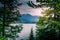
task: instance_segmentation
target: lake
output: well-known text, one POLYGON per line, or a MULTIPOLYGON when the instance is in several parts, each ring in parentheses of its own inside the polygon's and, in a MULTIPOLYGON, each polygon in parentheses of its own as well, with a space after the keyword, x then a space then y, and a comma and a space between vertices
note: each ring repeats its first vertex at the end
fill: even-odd
POLYGON ((23 27, 22 31, 20 33, 16 33, 20 36, 19 37, 14 39, 19 40, 28 40, 30 35, 31 29, 32 27, 33 29, 33 34, 35 38, 36 34, 35 31, 36 33, 36 24, 30 24, 32 23, 28 24, 30 23, 24 23, 22 27, 23 27))

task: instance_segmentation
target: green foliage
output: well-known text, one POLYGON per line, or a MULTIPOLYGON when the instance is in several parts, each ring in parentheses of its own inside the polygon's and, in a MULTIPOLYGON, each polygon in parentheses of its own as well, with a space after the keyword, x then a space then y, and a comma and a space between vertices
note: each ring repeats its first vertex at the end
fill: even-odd
POLYGON ((40 17, 39 21, 37 22, 38 26, 40 23, 42 26, 44 22, 42 21, 46 21, 49 20, 45 17, 40 17))
POLYGON ((49 16, 50 14, 54 14, 55 10, 53 10, 47 9, 49 10, 45 10, 42 14, 45 14, 45 16, 49 16))
MULTIPOLYGON (((35 6, 36 7, 37 6, 37 7, 42 7, 45 6, 45 7, 50 7, 50 9, 46 10, 46 11, 42 12, 42 14, 44 14, 44 16, 39 18, 39 21, 37 22, 37 31, 36 32, 37 32, 37 38, 36 38, 37 40, 60 40, 60 36, 57 35, 60 35, 60 0, 36 0, 36 1, 41 3, 35 6), (52 8, 53 8, 53 9, 52 8), (52 10, 51 9, 52 9, 52 10), (57 31, 58 30, 58 31, 57 31)), ((32 5, 31 2, 29 6, 31 7, 35 5, 32 5), (31 5, 32 5, 32 6, 31 5)))
POLYGON ((37 40, 58 40, 59 39, 59 36, 58 35, 60 35, 59 29, 60 30, 60 22, 57 21, 55 21, 51 19, 51 20, 47 20, 47 21, 42 17, 42 19, 41 19, 41 16, 39 22, 37 23, 37 32, 36 33, 37 33, 37 40), (44 21, 46 21, 46 23, 43 23, 44 21), (42 19, 43 19, 43 20, 42 19), (57 31, 58 30, 58 31, 57 31), (58 34, 57 34, 58 33, 58 34))
POLYGON ((60 36, 57 35, 60 35, 60 8, 59 8, 60 7, 60 3, 59 3, 60 1, 59 0, 53 0, 51 2, 48 0, 48 1, 44 1, 44 2, 43 1, 38 1, 41 2, 42 5, 43 5, 42 3, 44 3, 45 2, 49 4, 45 4, 45 5, 48 5, 50 8, 53 8, 53 10, 49 9, 41 13, 44 14, 44 16, 39 18, 39 20, 37 24, 37 40, 60 40, 60 36), (46 21, 46 23, 43 22, 46 21), (46 17, 44 18, 44 17, 46 17), (57 31, 57 30, 59 30, 57 31), (49 1, 49 2, 48 1, 49 1), (51 3, 51 4, 50 3, 51 3), (47 20, 46 20, 47 19, 47 20))
POLYGON ((45 27, 47 28, 40 29, 38 30, 37 35, 37 40, 54 40, 56 38, 56 34, 55 29, 49 28, 51 27, 45 27))
POLYGON ((31 1, 29 1, 27 2, 28 6, 29 6, 33 8, 37 7, 37 5, 36 5, 31 1))
POLYGON ((6 40, 8 39, 4 36, 3 38, 0 34, 0 40, 6 40))
POLYGON ((30 35, 29 40, 34 40, 33 32, 33 28, 31 28, 31 32, 30 35))
MULTIPOLYGON (((7 37, 7 36, 9 37, 9 36, 12 36, 9 34, 9 35, 7 34, 7 35, 5 35, 6 33, 5 33, 5 30, 8 30, 4 28, 6 28, 9 27, 9 24, 11 24, 12 22, 14 22, 18 20, 18 17, 20 16, 19 10, 17 10, 17 6, 22 5, 18 3, 18 0, 0 0, 0 4, 1 4, 0 6, 3 5, 2 7, 0 7, 0 34, 3 36, 2 39, 4 39, 3 37, 5 36, 7 37)), ((21 31, 21 29, 18 28, 21 28, 21 27, 17 28, 17 29, 19 29, 19 31, 21 31)), ((14 33, 12 32, 13 34, 15 34, 15 32, 14 33)), ((15 29, 17 31, 16 28, 15 29)), ((10 26, 11 27, 11 26, 10 26)), ((11 31, 11 30, 10 30, 11 31)), ((16 32, 17 33, 17 32, 16 32)))

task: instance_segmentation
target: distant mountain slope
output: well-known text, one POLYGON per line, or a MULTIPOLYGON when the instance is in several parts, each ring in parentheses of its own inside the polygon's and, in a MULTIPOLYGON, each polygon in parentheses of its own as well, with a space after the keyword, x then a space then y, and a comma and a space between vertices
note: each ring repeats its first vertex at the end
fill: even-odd
POLYGON ((38 16, 33 16, 29 14, 25 14, 21 15, 21 19, 20 17, 21 22, 26 23, 34 23, 38 21, 38 16))

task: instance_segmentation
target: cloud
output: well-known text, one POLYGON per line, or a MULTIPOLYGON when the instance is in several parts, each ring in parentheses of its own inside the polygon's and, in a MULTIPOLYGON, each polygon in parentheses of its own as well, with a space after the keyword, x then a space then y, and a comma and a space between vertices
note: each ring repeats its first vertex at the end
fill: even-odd
MULTIPOLYGON (((24 14, 28 13, 34 16, 42 16, 41 12, 43 12, 41 11, 48 9, 46 7, 38 8, 33 8, 28 6, 25 2, 30 1, 28 0, 24 0, 20 1, 23 2, 23 5, 19 7, 20 14, 24 14)), ((33 0, 34 4, 36 0, 33 0)))
POLYGON ((19 10, 21 14, 25 14, 28 13, 32 15, 35 15, 40 16, 42 11, 44 11, 40 8, 34 8, 30 7, 26 4, 19 7, 20 10, 19 10))

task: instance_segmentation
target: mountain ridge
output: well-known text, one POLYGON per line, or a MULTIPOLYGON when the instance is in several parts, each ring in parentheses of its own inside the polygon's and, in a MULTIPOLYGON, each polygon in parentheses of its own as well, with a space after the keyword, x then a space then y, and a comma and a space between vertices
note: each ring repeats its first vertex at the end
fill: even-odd
POLYGON ((21 22, 26 23, 34 23, 38 21, 38 16, 33 16, 30 14, 22 14, 20 18, 21 22))

